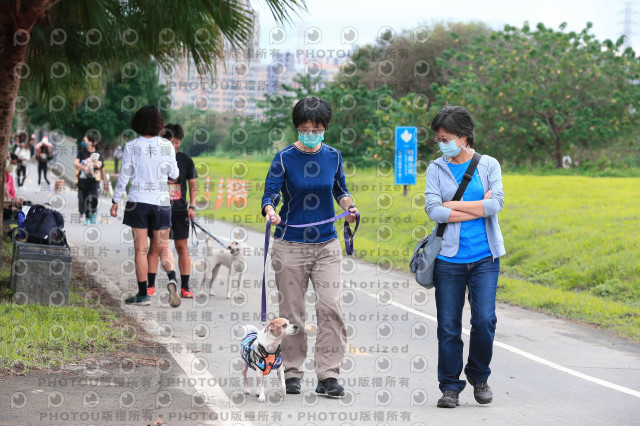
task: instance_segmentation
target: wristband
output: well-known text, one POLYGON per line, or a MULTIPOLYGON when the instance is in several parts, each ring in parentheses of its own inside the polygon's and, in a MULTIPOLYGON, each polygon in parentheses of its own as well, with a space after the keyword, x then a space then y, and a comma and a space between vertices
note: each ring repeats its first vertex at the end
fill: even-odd
POLYGON ((189 205, 188 208, 188 209, 192 209, 195 210, 195 206, 193 206, 189 205))
POLYGON ((351 204, 347 209, 348 210, 354 208, 356 208, 356 205, 355 204, 351 204))

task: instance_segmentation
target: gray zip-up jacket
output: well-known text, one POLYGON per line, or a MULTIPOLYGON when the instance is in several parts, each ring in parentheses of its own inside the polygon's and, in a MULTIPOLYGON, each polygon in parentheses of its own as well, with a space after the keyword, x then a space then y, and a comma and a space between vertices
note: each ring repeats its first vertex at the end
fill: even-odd
MULTIPOLYGON (((506 253, 502 234, 498 221, 497 213, 502 210, 504 203, 504 196, 501 169, 499 162, 494 158, 487 155, 482 155, 477 167, 478 174, 482 183, 484 191, 492 190, 491 199, 482 200, 485 214, 485 224, 489 246, 494 259, 502 256, 506 253)), ((427 170, 425 196, 425 210, 430 219, 436 222, 433 232, 435 233, 438 223, 447 223, 452 209, 444 207, 442 203, 453 199, 459 185, 442 157, 431 162, 427 170)), ((452 257, 456 255, 459 249, 460 223, 448 223, 443 237, 440 254, 447 257, 452 257)), ((461 201, 465 201, 463 196, 461 201)))

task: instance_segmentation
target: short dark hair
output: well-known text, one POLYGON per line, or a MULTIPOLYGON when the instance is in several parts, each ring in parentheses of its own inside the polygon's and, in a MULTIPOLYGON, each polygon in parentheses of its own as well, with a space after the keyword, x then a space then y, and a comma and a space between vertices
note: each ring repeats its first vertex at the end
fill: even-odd
POLYGON ((157 107, 150 105, 146 105, 137 110, 132 118, 129 126, 137 133, 141 135, 158 136, 165 127, 163 118, 157 107))
POLYGON ((162 136, 167 139, 176 138, 180 140, 184 139, 184 132, 183 128, 181 124, 175 123, 170 123, 165 125, 164 132, 162 136))
POLYGON ((95 135, 93 134, 87 134, 86 136, 87 140, 95 144, 97 144, 97 139, 95 135))
POLYGON ((438 112, 431 124, 431 130, 435 132, 441 129, 458 136, 465 136, 468 144, 472 148, 474 143, 475 127, 472 115, 467 109, 461 106, 457 106, 447 105, 438 112))
POLYGON ((302 124, 308 121, 312 122, 316 125, 322 124, 326 130, 328 129, 332 119, 332 110, 330 104, 325 100, 316 96, 310 96, 299 101, 295 104, 292 114, 293 125, 297 128, 302 124))

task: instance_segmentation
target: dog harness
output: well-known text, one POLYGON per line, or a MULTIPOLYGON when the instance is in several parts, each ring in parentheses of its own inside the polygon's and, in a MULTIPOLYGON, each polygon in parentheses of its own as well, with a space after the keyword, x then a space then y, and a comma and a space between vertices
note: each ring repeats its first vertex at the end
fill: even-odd
POLYGON ((257 332, 251 332, 245 336, 241 344, 241 354, 242 358, 252 370, 260 369, 264 375, 268 375, 272 369, 276 369, 282 365, 282 358, 280 346, 279 345, 275 353, 270 353, 260 344, 256 342, 257 338, 257 332))

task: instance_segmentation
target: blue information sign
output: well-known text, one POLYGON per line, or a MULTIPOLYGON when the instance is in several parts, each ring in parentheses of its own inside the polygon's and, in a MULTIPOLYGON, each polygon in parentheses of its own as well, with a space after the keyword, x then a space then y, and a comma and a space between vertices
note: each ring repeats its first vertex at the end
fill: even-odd
POLYGON ((395 185, 416 185, 417 142, 417 127, 413 126, 396 126, 395 131, 395 185))

